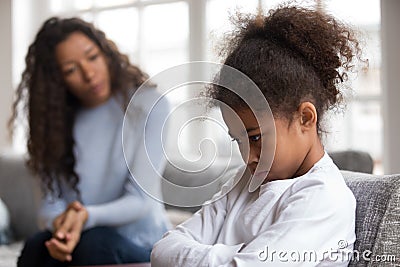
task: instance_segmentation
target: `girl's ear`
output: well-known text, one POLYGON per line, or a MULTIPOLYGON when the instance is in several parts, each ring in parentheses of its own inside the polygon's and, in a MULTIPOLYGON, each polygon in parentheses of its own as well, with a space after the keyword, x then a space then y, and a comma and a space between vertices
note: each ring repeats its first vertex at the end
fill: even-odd
POLYGON ((305 102, 301 103, 298 109, 298 114, 300 114, 300 119, 301 127, 303 130, 307 130, 315 127, 317 122, 317 112, 315 106, 310 102, 305 102))

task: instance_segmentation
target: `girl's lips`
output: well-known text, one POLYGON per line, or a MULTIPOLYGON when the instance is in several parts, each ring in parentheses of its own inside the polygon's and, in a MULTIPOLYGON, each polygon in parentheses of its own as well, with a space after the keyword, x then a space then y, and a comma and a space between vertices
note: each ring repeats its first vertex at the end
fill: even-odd
POLYGON ((100 83, 96 85, 91 88, 92 93, 96 93, 95 94, 101 93, 102 89, 103 88, 102 83, 100 83))

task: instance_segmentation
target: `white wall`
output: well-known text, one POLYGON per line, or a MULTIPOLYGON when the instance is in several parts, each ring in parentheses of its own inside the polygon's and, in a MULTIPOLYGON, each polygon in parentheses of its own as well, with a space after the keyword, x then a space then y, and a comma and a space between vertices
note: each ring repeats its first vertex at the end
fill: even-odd
POLYGON ((384 129, 384 165, 385 173, 400 173, 400 53, 399 49, 400 45, 400 32, 399 28, 400 22, 400 1, 396 0, 381 0, 381 12, 382 52, 382 77, 383 99, 384 129))
POLYGON ((12 97, 12 57, 11 53, 12 43, 12 0, 0 0, 0 35, 2 39, 0 43, 0 149, 7 148, 11 145, 8 139, 7 124, 8 119, 11 113, 10 105, 12 97))

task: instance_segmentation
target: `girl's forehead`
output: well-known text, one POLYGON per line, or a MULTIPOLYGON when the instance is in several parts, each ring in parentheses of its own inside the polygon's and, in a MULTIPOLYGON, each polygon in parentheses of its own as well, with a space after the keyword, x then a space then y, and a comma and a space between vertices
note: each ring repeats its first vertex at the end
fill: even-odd
POLYGON ((77 61, 81 58, 86 56, 93 51, 99 49, 95 42, 92 41, 88 36, 78 31, 72 33, 63 41, 57 44, 55 51, 55 55, 57 60, 60 65, 69 63, 77 61))
POLYGON ((258 128, 265 129, 269 129, 274 127, 274 118, 270 112, 264 111, 253 111, 248 108, 244 108, 235 110, 229 107, 223 106, 221 110, 223 118, 228 127, 234 130, 239 128, 246 129, 254 129, 258 128))

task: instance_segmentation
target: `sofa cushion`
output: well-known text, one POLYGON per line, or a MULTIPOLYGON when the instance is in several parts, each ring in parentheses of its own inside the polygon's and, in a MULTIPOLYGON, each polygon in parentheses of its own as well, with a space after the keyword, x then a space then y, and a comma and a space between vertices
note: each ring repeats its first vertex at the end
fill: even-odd
POLYGON ((374 257, 395 255, 397 263, 400 263, 400 245, 399 241, 400 217, 399 197, 400 191, 400 175, 383 176, 375 175, 371 175, 346 171, 342 171, 347 184, 355 196, 357 202, 356 215, 356 240, 354 248, 359 254, 358 260, 356 256, 348 266, 383 266, 382 263, 373 262, 374 257), (371 260, 368 260, 368 255, 371 260))

